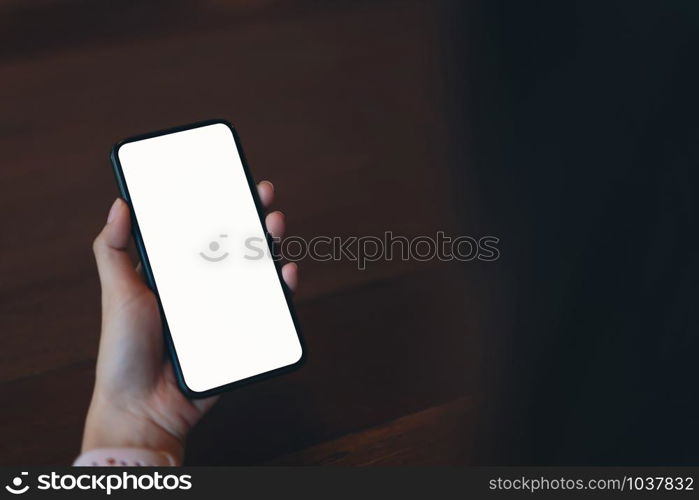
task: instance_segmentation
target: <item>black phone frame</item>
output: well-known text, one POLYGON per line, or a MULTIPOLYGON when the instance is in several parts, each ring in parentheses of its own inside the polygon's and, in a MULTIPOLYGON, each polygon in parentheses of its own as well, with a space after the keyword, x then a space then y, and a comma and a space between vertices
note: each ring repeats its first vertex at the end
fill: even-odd
POLYGON ((292 364, 216 387, 205 391, 195 391, 188 387, 185 381, 157 287, 130 195, 125 177, 118 156, 119 148, 128 143, 217 124, 222 124, 229 128, 232 134, 248 185, 253 197, 260 223, 266 236, 268 251, 273 252, 274 242, 266 227, 263 207, 258 195, 257 188, 249 169, 246 157, 236 128, 226 119, 211 119, 129 137, 118 142, 112 148, 110 158, 121 198, 127 203, 131 215, 132 233, 141 262, 148 286, 155 294, 159 308, 165 342, 180 390, 188 397, 194 399, 209 397, 235 388, 296 370, 307 361, 307 349, 292 299, 292 293, 282 278, 280 259, 272 258, 300 344, 302 354, 298 361, 292 364))

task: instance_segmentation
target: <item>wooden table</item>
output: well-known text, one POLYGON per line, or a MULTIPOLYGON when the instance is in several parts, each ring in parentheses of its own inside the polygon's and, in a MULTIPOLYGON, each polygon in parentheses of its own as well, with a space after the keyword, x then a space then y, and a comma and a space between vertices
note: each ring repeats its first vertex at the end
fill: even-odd
MULTIPOLYGON (((278 205, 288 215, 290 235, 381 235, 385 229, 408 236, 456 230, 451 172, 447 166, 447 106, 443 100, 439 5, 428 2, 199 1, 172 1, 103 3, 85 0, 25 2, 14 0, 0 6, 0 125, 2 230, 0 234, 0 464, 66 464, 78 453, 82 424, 91 391, 99 329, 99 288, 90 246, 116 193, 107 155, 112 143, 124 136, 212 117, 228 118, 239 128, 255 177, 271 179, 277 187, 278 205)), ((482 267, 433 262, 377 262, 360 272, 352 262, 301 262, 302 285, 296 301, 309 346, 309 362, 302 371, 230 392, 191 434, 188 462, 194 464, 370 464, 469 463, 481 392, 479 346, 484 324, 498 324, 487 300, 489 277, 482 267)))

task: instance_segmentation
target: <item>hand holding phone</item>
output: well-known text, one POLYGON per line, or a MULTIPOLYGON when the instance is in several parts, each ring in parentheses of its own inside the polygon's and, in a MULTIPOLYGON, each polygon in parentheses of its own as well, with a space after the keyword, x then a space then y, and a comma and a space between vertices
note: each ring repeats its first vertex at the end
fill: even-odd
MULTIPOLYGON (((97 367, 97 378, 84 433, 83 450, 108 447, 138 447, 166 451, 181 462, 185 438, 190 429, 215 402, 216 395, 205 399, 190 400, 184 396, 177 385, 171 363, 164 356, 165 350, 159 310, 155 296, 146 284, 142 272, 134 267, 126 251, 131 235, 129 210, 125 202, 118 198, 110 211, 109 221, 95 241, 94 248, 100 275, 103 309, 102 330, 97 367)), ((266 224, 272 236, 282 237, 285 227, 284 216, 279 212, 273 212, 266 216, 266 224)), ((298 267, 291 262, 282 268, 284 279, 291 290, 295 289, 298 281, 298 267)), ((264 181, 258 185, 260 199, 267 209, 272 204, 274 193, 271 183, 264 181)))
MULTIPOLYGON (((134 267, 126 251, 132 231, 132 219, 127 203, 118 198, 110 211, 108 222, 93 244, 102 286, 103 319, 95 387, 84 431, 83 451, 99 447, 139 447, 165 451, 182 461, 184 441, 189 430, 216 400, 215 396, 192 400, 183 394, 171 362, 164 356, 165 346, 161 308, 143 273, 134 267)), ((281 237, 284 230, 284 217, 279 211, 266 216, 265 225, 272 236, 281 237)), ((266 209, 271 204, 274 192, 270 183, 264 181, 258 185, 259 201, 266 209)), ((280 270, 285 282, 293 290, 297 281, 297 268, 295 264, 288 264, 280 270)))

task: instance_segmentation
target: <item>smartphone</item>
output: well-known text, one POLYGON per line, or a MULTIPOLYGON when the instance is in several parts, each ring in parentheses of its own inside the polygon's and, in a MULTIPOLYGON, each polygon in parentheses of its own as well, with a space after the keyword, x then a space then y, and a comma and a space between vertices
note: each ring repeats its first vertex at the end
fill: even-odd
POLYGON ((289 292, 281 276, 280 264, 272 252, 273 242, 266 229, 256 186, 248 168, 238 135, 233 126, 224 120, 212 120, 128 138, 118 143, 112 148, 111 159, 121 195, 131 209, 133 234, 148 284, 158 298, 166 343, 181 390, 190 398, 205 397, 239 385, 297 368, 305 360, 305 350, 289 292))

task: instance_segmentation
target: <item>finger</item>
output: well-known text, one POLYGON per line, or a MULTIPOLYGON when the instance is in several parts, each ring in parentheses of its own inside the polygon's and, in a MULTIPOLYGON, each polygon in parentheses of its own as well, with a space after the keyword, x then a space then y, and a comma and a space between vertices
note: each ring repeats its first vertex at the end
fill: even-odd
POLYGON ((286 227, 285 215, 280 211, 274 211, 266 216, 265 220, 265 224, 270 235, 275 238, 282 238, 284 235, 286 227))
POLYGON ((282 268, 282 276, 285 282, 289 288, 292 292, 296 290, 298 285, 298 265, 294 262, 285 264, 282 268))
POLYGON ((140 280, 126 251, 130 237, 130 228, 131 224, 127 205, 123 200, 117 199, 113 204, 110 210, 107 223, 94 241, 93 248, 97 264, 99 276, 102 288, 103 299, 108 300, 128 289, 140 280))
POLYGON ((270 207, 273 202, 274 198, 274 186, 270 181, 264 180, 257 184, 258 194, 264 208, 267 209, 270 207))

